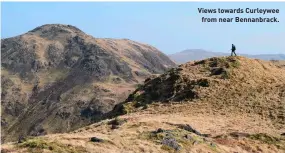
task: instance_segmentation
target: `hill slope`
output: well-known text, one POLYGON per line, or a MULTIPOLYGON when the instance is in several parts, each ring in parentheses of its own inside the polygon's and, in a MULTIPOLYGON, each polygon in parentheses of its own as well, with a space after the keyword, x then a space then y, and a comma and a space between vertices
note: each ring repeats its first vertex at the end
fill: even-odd
MULTIPOLYGON (((176 63, 181 64, 191 61, 197 60, 201 60, 207 58, 214 57, 229 56, 230 54, 230 50, 229 53, 216 52, 212 52, 200 49, 189 49, 180 52, 169 55, 169 58, 176 62, 176 63)), ((283 54, 262 54, 258 55, 240 54, 239 54, 238 50, 237 53, 239 56, 243 56, 251 58, 255 58, 265 60, 285 60, 285 55, 283 54)))
POLYGON ((1 64, 2 78, 1 82, 2 88, 2 109, 1 113, 2 117, 1 123, 2 127, 2 141, 17 140, 20 135, 39 135, 57 132, 64 132, 84 126, 101 119, 102 115, 112 110, 115 104, 124 100, 130 92, 134 89, 136 85, 150 75, 162 73, 175 65, 169 58, 154 47, 125 39, 98 39, 86 34, 79 29, 71 25, 47 24, 36 28, 22 35, 1 40, 1 64))
POLYGON ((239 112, 258 114, 267 119, 270 119, 278 128, 282 128, 285 123, 285 70, 270 62, 263 61, 254 59, 250 59, 242 57, 224 57, 216 58, 216 57, 200 61, 187 63, 179 66, 179 68, 173 69, 154 79, 148 81, 129 96, 125 104, 123 104, 123 111, 130 111, 128 106, 140 107, 156 101, 161 102, 181 101, 206 102, 207 104, 207 109, 213 111, 222 111, 234 113, 239 112))
POLYGON ((82 152, 186 152, 201 153, 256 152, 281 153, 285 151, 285 70, 268 61, 264 61, 242 57, 223 57, 219 58, 211 58, 195 62, 191 62, 181 65, 177 68, 172 69, 157 77, 146 79, 144 84, 138 87, 128 98, 124 103, 118 104, 110 115, 116 116, 116 118, 105 120, 69 133, 49 135, 42 137, 34 138, 26 140, 18 144, 5 144, 3 148, 6 152, 29 151, 38 151, 55 152, 60 150, 62 152, 71 152, 73 151, 82 152))

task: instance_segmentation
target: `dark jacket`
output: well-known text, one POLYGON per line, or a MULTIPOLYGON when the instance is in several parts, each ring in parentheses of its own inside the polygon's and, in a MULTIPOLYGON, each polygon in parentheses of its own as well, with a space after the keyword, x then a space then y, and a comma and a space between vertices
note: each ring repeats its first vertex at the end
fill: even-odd
POLYGON ((235 51, 236 49, 235 45, 232 45, 232 49, 230 50, 235 51))

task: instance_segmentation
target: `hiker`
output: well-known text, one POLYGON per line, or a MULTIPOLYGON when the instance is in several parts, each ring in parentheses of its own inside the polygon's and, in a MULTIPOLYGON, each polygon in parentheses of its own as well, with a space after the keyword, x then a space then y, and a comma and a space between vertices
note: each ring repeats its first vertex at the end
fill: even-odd
POLYGON ((231 51, 231 55, 232 57, 234 52, 235 56, 237 56, 235 52, 236 50, 236 48, 234 44, 232 44, 232 50, 231 48, 232 53, 231 51))

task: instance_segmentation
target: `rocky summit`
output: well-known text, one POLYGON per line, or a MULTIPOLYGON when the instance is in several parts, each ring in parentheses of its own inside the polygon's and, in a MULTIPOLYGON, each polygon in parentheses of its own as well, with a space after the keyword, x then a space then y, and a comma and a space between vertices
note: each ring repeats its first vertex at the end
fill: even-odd
POLYGON ((14 141, 24 136, 37 136, 52 133, 67 132, 100 120, 118 103, 125 100, 132 91, 145 79, 151 75, 162 73, 171 68, 176 66, 168 57, 155 48, 151 46, 126 39, 99 39, 86 34, 79 29, 70 25, 52 24, 48 24, 36 28, 24 34, 14 37, 1 40, 1 81, 2 91, 1 96, 2 108, 1 112, 2 138, 2 142, 14 141))
POLYGON ((95 153, 108 152, 112 153, 122 152, 147 153, 152 152, 159 153, 163 152, 200 153, 231 153, 236 152, 253 153, 257 152, 276 153, 284 153, 285 147, 285 69, 274 62, 238 57, 215 57, 186 63, 171 69, 160 75, 149 77, 131 93, 125 101, 116 105, 113 110, 107 113, 108 118, 92 124, 67 133, 55 134, 36 137, 25 138, 18 142, 4 144, 2 148, 3 152, 70 152, 95 153))

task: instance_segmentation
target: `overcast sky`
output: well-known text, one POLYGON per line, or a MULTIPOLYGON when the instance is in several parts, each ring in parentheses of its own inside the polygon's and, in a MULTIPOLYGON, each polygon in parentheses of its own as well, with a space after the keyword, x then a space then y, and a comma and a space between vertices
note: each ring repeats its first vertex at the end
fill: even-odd
POLYGON ((17 36, 44 24, 51 24, 55 23, 75 25, 86 33, 98 38, 128 38, 140 42, 149 44, 159 49, 165 53, 170 54, 187 49, 203 49, 211 51, 228 52, 232 43, 236 44, 237 52, 251 54, 280 53, 285 53, 284 41, 285 39, 285 7, 284 2, 275 3, 271 2, 263 3, 237 2, 229 2, 225 3, 217 2, 119 2, 38 2, 2 2, 1 23, 1 38, 5 38, 17 36), (201 23, 201 17, 237 17, 277 17, 280 22, 275 23, 201 23), (215 9, 219 8, 230 9, 240 8, 244 9, 249 8, 276 9, 280 10, 280 14, 198 14, 198 8, 204 8, 215 9))

